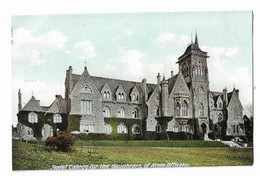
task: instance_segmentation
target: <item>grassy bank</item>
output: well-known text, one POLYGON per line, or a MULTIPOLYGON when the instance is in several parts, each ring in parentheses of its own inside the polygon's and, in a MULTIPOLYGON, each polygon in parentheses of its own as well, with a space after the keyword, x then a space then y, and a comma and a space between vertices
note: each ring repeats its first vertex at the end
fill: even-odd
MULTIPOLYGON (((253 149, 246 149, 223 147, 169 147, 173 143, 168 143, 165 141, 157 141, 157 146, 152 147, 150 141, 128 141, 128 145, 127 145, 121 141, 109 141, 112 143, 105 143, 108 141, 98 141, 99 143, 95 142, 97 145, 96 153, 89 153, 91 141, 87 142, 77 141, 75 146, 76 152, 71 153, 51 152, 46 149, 43 144, 34 144, 17 141, 13 141, 13 170, 28 170, 47 169, 51 169, 52 165, 70 165, 113 164, 142 164, 142 165, 150 163, 187 163, 191 166, 210 166, 233 165, 251 165, 253 162, 253 149), (143 146, 139 146, 138 142, 141 142, 143 146), (104 144, 111 144, 108 146, 104 144), (166 146, 159 146, 163 144, 166 146)), ((190 146, 193 145, 198 145, 196 141, 192 144, 192 141, 186 141, 190 146)), ((184 140, 177 145, 181 145, 184 140)))

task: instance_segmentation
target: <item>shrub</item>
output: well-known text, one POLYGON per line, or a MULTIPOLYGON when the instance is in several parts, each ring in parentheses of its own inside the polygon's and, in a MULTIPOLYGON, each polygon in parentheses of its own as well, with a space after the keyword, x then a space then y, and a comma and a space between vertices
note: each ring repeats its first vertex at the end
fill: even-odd
POLYGON ((62 131, 58 131, 57 134, 57 136, 52 137, 48 137, 45 143, 45 146, 49 146, 52 150, 56 151, 69 152, 73 151, 73 144, 75 143, 76 139, 75 137, 68 133, 62 131))

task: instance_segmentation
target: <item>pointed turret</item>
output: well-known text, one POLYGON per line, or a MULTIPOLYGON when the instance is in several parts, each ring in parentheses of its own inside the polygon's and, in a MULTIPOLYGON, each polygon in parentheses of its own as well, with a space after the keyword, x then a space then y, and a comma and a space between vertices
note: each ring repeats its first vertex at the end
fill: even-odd
POLYGON ((195 46, 196 44, 199 48, 198 38, 197 37, 197 33, 196 31, 195 38, 195 46))

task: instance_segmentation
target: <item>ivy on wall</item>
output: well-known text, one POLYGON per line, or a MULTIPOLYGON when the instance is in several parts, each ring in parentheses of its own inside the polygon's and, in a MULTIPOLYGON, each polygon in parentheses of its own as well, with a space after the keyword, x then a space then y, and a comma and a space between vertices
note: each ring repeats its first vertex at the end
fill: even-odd
POLYGON ((76 131, 74 130, 80 131, 80 121, 81 115, 69 115, 68 118, 68 124, 67 131, 69 132, 76 131))
POLYGON ((168 126, 168 122, 172 120, 173 118, 174 117, 167 116, 163 117, 155 117, 155 118, 159 125, 160 124, 162 128, 162 131, 163 133, 166 132, 168 126))
POLYGON ((51 113, 40 112, 36 112, 38 116, 38 122, 36 123, 30 123, 28 120, 28 116, 30 112, 31 111, 21 111, 17 114, 18 118, 18 122, 19 122, 24 125, 29 127, 33 130, 34 134, 34 137, 38 138, 42 138, 42 136, 41 132, 44 125, 44 124, 48 124, 53 127, 54 135, 56 134, 57 129, 61 130, 62 131, 66 131, 68 123, 67 116, 66 114, 60 114, 62 118, 62 123, 53 123, 53 114, 51 113))

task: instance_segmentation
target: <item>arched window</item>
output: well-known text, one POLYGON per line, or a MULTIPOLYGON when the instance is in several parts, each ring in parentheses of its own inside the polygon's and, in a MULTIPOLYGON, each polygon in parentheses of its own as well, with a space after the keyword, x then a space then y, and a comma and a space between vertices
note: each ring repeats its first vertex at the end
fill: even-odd
POLYGON ((125 111, 123 107, 121 107, 118 111, 118 117, 125 117, 125 111))
POLYGON ((106 106, 105 106, 103 110, 103 116, 106 117, 110 117, 110 108, 106 106))
POLYGON ((128 133, 127 130, 126 126, 125 125, 121 123, 121 124, 118 125, 117 130, 118 133, 124 133, 122 134, 128 133))
POLYGON ((188 105, 186 101, 183 101, 182 106, 182 116, 188 116, 188 105))
POLYGON ((198 74, 199 76, 203 76, 202 63, 203 62, 199 61, 198 60, 197 64, 198 69, 197 67, 198 70, 198 74))
POLYGON ((181 107, 179 102, 177 102, 176 107, 176 115, 179 116, 180 116, 180 111, 181 107))
POLYGON ((123 93, 119 93, 118 96, 118 100, 124 100, 124 94, 123 93))
POLYGON ((132 133, 135 134, 141 134, 141 129, 139 125, 135 124, 134 124, 132 128, 132 133))
POLYGON ((136 101, 136 95, 134 93, 132 96, 132 101, 136 101))
POLYGON ((34 112, 30 112, 28 115, 28 121, 31 123, 38 123, 38 115, 34 112))
POLYGON ((34 134, 32 129, 29 129, 28 131, 28 135, 31 136, 35 135, 34 134))
POLYGON ((156 133, 161 133, 162 132, 162 128, 160 124, 157 123, 156 127, 155 128, 156 133))
POLYGON ((220 101, 218 104, 218 108, 222 109, 220 108, 222 108, 222 103, 220 101))
POLYGON ((53 117, 53 123, 62 123, 62 118, 60 114, 54 114, 53 117))
POLYGON ((156 115, 158 118, 159 114, 159 107, 160 106, 156 105, 155 110, 156 115))
POLYGON ((50 136, 53 136, 54 132, 53 134, 53 127, 50 127, 50 136))
POLYGON ((105 127, 105 133, 107 134, 111 134, 112 133, 112 129, 110 125, 108 124, 106 124, 105 127))
POLYGON ((105 91, 103 95, 103 98, 106 99, 110 99, 110 92, 109 91, 105 91))
POLYGON ((139 111, 136 107, 133 112, 133 118, 139 118, 139 111))
POLYGON ((83 93, 92 93, 92 91, 89 86, 85 85, 82 90, 83 93))
POLYGON ((218 116, 218 122, 222 121, 223 119, 223 115, 220 113, 218 116))
POLYGON ((204 116, 204 107, 202 102, 199 107, 199 114, 201 117, 204 116))

